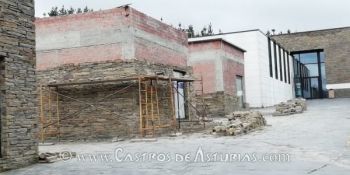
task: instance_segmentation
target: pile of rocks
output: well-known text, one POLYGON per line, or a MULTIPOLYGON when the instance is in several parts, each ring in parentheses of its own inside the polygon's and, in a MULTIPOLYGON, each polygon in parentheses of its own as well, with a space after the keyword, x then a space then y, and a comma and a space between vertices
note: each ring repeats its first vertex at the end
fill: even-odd
POLYGON ((247 111, 238 111, 240 112, 235 112, 230 115, 226 116, 228 120, 224 122, 222 122, 219 126, 215 126, 213 129, 213 133, 216 134, 228 136, 233 136, 248 133, 248 132, 266 125, 266 121, 262 114, 260 112, 254 111, 255 112, 247 111))
POLYGON ((290 100, 286 102, 283 102, 281 103, 276 106, 276 110, 273 114, 273 116, 283 116, 290 115, 298 113, 302 113, 303 111, 307 110, 306 100, 301 98, 297 98, 297 99, 290 100))
POLYGON ((61 152, 63 153, 57 152, 53 153, 47 152, 45 153, 41 153, 39 156, 39 163, 53 163, 57 161, 64 160, 66 160, 76 157, 76 153, 74 152, 61 152))

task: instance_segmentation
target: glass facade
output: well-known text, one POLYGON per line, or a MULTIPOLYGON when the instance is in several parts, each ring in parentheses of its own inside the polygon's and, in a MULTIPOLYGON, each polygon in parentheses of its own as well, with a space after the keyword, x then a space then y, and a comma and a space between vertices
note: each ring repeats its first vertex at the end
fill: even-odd
POLYGON ((328 96, 326 86, 326 81, 325 62, 324 64, 325 58, 323 51, 310 51, 308 52, 304 51, 302 52, 293 52, 292 54, 294 59, 293 63, 294 67, 296 97, 302 97, 308 99, 326 98, 328 96))

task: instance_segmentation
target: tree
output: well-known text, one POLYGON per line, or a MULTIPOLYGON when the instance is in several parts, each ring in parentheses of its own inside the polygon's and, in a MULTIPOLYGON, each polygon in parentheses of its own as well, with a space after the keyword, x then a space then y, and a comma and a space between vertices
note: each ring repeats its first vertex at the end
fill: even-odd
POLYGON ((76 14, 83 13, 82 9, 80 8, 79 7, 76 11, 76 14))
POLYGON ((289 28, 287 31, 287 34, 291 34, 291 30, 289 28))
POLYGON ((67 11, 63 5, 62 7, 59 11, 59 15, 62 16, 67 15, 67 11))
POLYGON ((192 38, 195 37, 195 33, 193 25, 189 25, 187 31, 186 29, 188 36, 188 38, 192 38))
POLYGON ((51 17, 54 16, 58 16, 59 15, 58 11, 58 7, 52 7, 51 11, 49 13, 48 11, 48 15, 51 17))
POLYGON ((207 35, 209 36, 214 34, 212 27, 212 26, 211 22, 208 27, 208 30, 207 35))
POLYGON ((69 7, 71 8, 67 11, 68 13, 69 14, 74 14, 75 13, 75 9, 73 7, 69 7))
POLYGON ((178 25, 180 31, 182 28, 182 24, 180 23, 178 25))
MULTIPOLYGON (((58 7, 52 7, 51 11, 47 13, 47 15, 51 17, 54 16, 60 16, 76 14, 91 12, 95 11, 93 9, 89 9, 87 5, 82 11, 82 8, 79 8, 75 9, 72 7, 68 8, 70 9, 65 9, 65 8, 63 5, 62 8, 58 9, 58 7)), ((46 16, 46 13, 45 12, 43 16, 46 16)))
POLYGON ((86 6, 83 11, 85 13, 89 12, 90 11, 88 7, 89 6, 86 6))
POLYGON ((201 31, 201 36, 207 36, 207 29, 208 28, 204 27, 203 28, 201 31))

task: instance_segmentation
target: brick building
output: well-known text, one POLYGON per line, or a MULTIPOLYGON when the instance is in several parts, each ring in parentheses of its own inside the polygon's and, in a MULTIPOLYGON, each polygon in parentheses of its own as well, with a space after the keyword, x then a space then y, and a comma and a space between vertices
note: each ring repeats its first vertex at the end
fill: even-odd
POLYGON ((169 125, 176 127, 175 119, 191 119, 188 107, 189 89, 185 90, 189 85, 191 70, 187 65, 188 46, 186 33, 178 30, 146 15, 132 8, 126 6, 109 10, 64 16, 36 19, 37 59, 38 80, 42 85, 40 110, 42 121, 41 130, 46 138, 54 138, 59 137, 60 140, 90 140, 137 135, 147 129, 146 125, 158 125, 155 127, 165 128, 169 125), (152 81, 143 82, 139 84, 137 77, 145 76, 153 76, 152 81), (158 113, 149 122, 144 111, 149 114, 158 113), (158 77, 163 77, 163 81, 159 83, 159 87, 155 88, 158 77), (156 95, 159 99, 155 102, 154 98, 149 95, 158 91, 156 95), (146 90, 149 94, 144 97, 146 90), (170 88, 174 85, 176 89, 170 88), (157 120, 161 118, 161 123, 157 120))
POLYGON ((38 156, 38 148, 37 137, 38 129, 37 100, 35 69, 35 45, 34 16, 34 4, 33 0, 24 0, 20 1, 8 0, 2 0, 0 3, 0 80, 1 87, 0 100, 0 119, 1 123, 0 130, 0 172, 25 166, 37 162, 38 156))
POLYGON ((241 31, 225 33, 216 35, 192 39, 195 40, 199 40, 216 39, 221 38, 245 50, 244 59, 244 67, 245 101, 249 107, 263 107, 272 106, 277 104, 294 98, 293 87, 293 69, 292 60, 287 49, 283 48, 280 44, 276 42, 259 30, 255 30, 241 31))
POLYGON ((294 58, 296 94, 297 96, 301 96, 305 98, 327 98, 329 90, 335 90, 335 97, 350 97, 350 60, 349 56, 350 52, 350 27, 346 27, 342 28, 338 28, 312 31, 300 32, 290 34, 276 35, 271 37, 278 42, 284 47, 290 51, 294 58))
MULTIPOLYGON (((244 82, 243 84, 244 76, 244 50, 222 39, 219 38, 215 39, 189 39, 189 63, 193 68, 193 72, 194 76, 202 78, 205 104, 208 105, 209 114, 212 116, 223 116, 243 107, 244 105, 244 82)), ((199 85, 195 83, 195 89, 200 89, 199 85)), ((203 94, 196 94, 199 96, 203 94)))

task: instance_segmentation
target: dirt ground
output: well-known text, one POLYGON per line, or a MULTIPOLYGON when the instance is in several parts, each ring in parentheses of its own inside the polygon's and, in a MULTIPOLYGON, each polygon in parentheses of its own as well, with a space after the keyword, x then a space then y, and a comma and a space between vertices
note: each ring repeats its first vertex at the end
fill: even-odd
POLYGON ((290 116, 276 117, 271 116, 273 109, 263 109, 268 125, 261 130, 256 131, 247 135, 235 137, 219 137, 203 134, 184 135, 177 137, 163 137, 151 142, 133 142, 129 140, 120 142, 90 143, 76 143, 46 146, 40 146, 40 152, 62 152, 63 160, 49 164, 38 164, 25 168, 4 173, 6 175, 43 175, 109 174, 182 174, 269 174, 294 174, 349 174, 350 170, 350 99, 340 99, 326 100, 314 100, 308 101, 308 110, 303 113, 290 116), (77 158, 71 158, 69 152, 77 152, 77 158))

